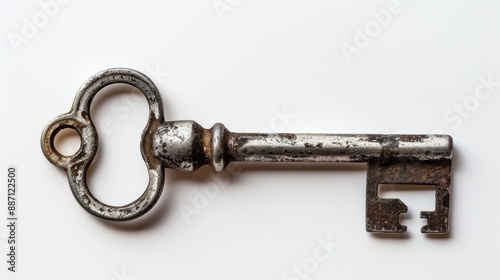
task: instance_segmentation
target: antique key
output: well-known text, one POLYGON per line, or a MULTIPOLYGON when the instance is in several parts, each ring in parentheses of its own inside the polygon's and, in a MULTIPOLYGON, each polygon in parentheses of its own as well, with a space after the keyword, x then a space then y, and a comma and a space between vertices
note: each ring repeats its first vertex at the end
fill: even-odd
POLYGON ((113 68, 97 73, 85 82, 78 92, 70 112, 56 117, 44 129, 41 139, 42 152, 53 164, 66 170, 71 189, 76 199, 85 210, 98 217, 109 220, 120 221, 134 219, 148 212, 157 201, 163 188, 165 167, 185 171, 194 171, 203 165, 210 165, 217 171, 222 171, 230 162, 243 161, 272 162, 368 162, 366 196, 366 228, 367 232, 390 233, 403 233, 407 228, 399 223, 399 214, 407 212, 407 206, 398 199, 378 198, 378 184, 413 184, 434 185, 436 190, 434 211, 422 211, 420 216, 427 219, 427 224, 421 228, 421 233, 448 233, 448 225, 452 152, 452 138, 447 135, 396 135, 362 134, 295 134, 285 133, 273 134, 229 132, 220 122, 206 130, 193 121, 164 121, 161 97, 156 87, 148 77, 134 70, 123 68, 113 68), (112 206, 102 203, 93 196, 87 187, 86 176, 89 167, 97 152, 98 146, 98 136, 89 113, 92 100, 99 90, 113 83, 124 83, 134 86, 146 96, 149 106, 149 118, 141 139, 140 149, 149 172, 149 183, 144 193, 135 201, 123 206, 112 206), (75 129, 81 137, 81 147, 74 155, 66 156, 59 153, 54 147, 54 136, 65 127, 75 129))

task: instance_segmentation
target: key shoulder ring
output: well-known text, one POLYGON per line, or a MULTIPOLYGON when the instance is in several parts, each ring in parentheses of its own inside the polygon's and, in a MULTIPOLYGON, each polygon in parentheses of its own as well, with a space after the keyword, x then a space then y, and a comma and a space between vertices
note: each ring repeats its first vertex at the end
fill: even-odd
POLYGON ((135 70, 123 68, 112 68, 99 72, 88 79, 78 91, 70 111, 57 117, 49 122, 42 132, 41 145, 43 153, 50 162, 66 171, 72 193, 81 206, 89 213, 103 219, 115 221, 131 220, 148 212, 158 200, 164 184, 164 167, 186 171, 194 171, 204 165, 210 165, 217 171, 222 171, 229 163, 237 161, 279 162, 368 162, 366 197, 366 230, 370 232, 389 233, 401 233, 406 231, 406 226, 399 224, 399 214, 408 212, 407 206, 399 199, 378 198, 378 184, 423 184, 436 186, 435 207, 434 211, 422 211, 420 216, 427 219, 427 224, 420 229, 424 233, 448 233, 448 225, 453 142, 450 135, 396 135, 374 134, 301 134, 282 133, 274 134, 229 132, 220 122, 206 130, 194 121, 164 121, 161 97, 154 83, 145 75, 135 70), (149 181, 145 191, 138 199, 126 205, 112 206, 101 202, 92 195, 86 181, 88 169, 98 150, 98 134, 90 116, 91 101, 102 88, 115 83, 123 83, 136 87, 145 95, 149 108, 149 117, 141 138, 140 149, 149 174, 149 181), (54 148, 54 139, 58 132, 66 128, 72 128, 80 134, 81 147, 74 155, 64 156, 54 148))

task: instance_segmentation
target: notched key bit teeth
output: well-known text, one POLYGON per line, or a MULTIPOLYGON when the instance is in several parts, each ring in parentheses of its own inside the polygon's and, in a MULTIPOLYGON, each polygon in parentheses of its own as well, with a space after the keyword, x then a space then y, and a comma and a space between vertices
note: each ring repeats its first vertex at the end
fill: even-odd
POLYGON ((407 227, 405 225, 401 225, 399 219, 401 214, 407 213, 408 209, 406 205, 399 199, 379 199, 376 201, 366 202, 370 205, 367 207, 366 224, 366 228, 367 232, 388 233, 402 233, 407 231, 407 227))

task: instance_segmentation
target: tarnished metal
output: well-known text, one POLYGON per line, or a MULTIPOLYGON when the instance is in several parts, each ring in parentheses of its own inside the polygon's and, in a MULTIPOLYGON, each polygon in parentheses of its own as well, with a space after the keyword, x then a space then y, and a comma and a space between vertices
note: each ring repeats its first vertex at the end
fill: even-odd
POLYGON ((47 125, 42 134, 42 149, 46 157, 54 164, 66 170, 73 194, 82 207, 92 214, 104 219, 113 220, 130 220, 147 212, 157 201, 162 189, 164 167, 185 171, 194 171, 204 165, 210 165, 217 171, 222 171, 230 162, 243 161, 272 162, 368 162, 368 169, 366 199, 366 230, 370 232, 389 233, 403 233, 407 228, 399 223, 399 214, 408 212, 406 205, 398 199, 384 199, 378 197, 378 184, 423 184, 436 186, 436 202, 434 211, 422 211, 421 218, 427 218, 427 224, 420 230, 424 233, 448 233, 451 164, 452 160, 452 138, 447 135, 392 135, 370 134, 259 134, 230 132, 219 122, 209 129, 205 129, 193 121, 176 121, 164 122, 162 113, 161 98, 154 84, 144 75, 134 70, 121 68, 104 70, 90 78, 78 92, 71 111, 56 118, 47 125), (141 151, 149 172, 149 183, 143 195, 132 203, 119 207, 106 205, 92 196, 86 184, 86 176, 87 170, 97 151, 98 142, 96 131, 89 114, 90 104, 96 93, 104 87, 114 83, 125 83, 137 87, 148 99, 150 110, 150 117, 141 139, 141 151), (73 156, 62 156, 54 147, 54 137, 62 128, 73 128, 78 131, 82 139, 81 149, 73 156))
POLYGON ((158 157, 153 153, 152 142, 152 136, 164 119, 161 98, 156 87, 148 77, 136 71, 128 69, 116 68, 107 70, 97 73, 84 83, 76 95, 72 108, 68 113, 61 115, 52 120, 45 128, 42 134, 41 141, 42 150, 47 159, 55 165, 66 170, 70 187, 76 199, 85 210, 94 215, 107 220, 129 220, 141 216, 152 208, 160 196, 164 180, 164 169, 158 157), (101 202, 92 195, 87 186, 86 177, 88 169, 98 150, 98 138, 96 129, 92 122, 90 115, 90 105, 97 92, 106 86, 115 83, 123 83, 131 85, 138 89, 145 95, 149 105, 149 118, 145 129, 142 134, 140 149, 147 166, 149 175, 149 182, 144 193, 135 201, 126 205, 118 207, 108 205, 101 202), (54 146, 55 135, 64 128, 73 128, 78 132, 81 138, 81 147, 74 155, 66 156, 59 153, 54 146))

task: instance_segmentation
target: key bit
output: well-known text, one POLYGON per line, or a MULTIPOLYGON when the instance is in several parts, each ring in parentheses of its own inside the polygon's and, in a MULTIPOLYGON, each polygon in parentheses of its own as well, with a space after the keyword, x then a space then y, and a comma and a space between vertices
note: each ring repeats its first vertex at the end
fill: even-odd
POLYGON ((217 171, 221 171, 232 162, 367 162, 368 168, 366 194, 366 231, 381 233, 403 233, 407 228, 399 223, 399 214, 408 212, 407 206, 399 199, 378 198, 378 184, 419 184, 436 186, 436 201, 434 211, 422 211, 420 217, 427 219, 427 224, 421 228, 421 233, 448 233, 448 226, 452 153, 452 138, 447 135, 394 135, 372 134, 300 134, 282 133, 274 134, 252 133, 233 133, 219 123, 206 130, 194 121, 164 121, 161 97, 153 82, 144 75, 134 70, 123 68, 112 68, 95 74, 79 90, 70 112, 56 117, 44 129, 41 139, 42 151, 50 162, 66 170, 71 190, 82 207, 91 214, 104 219, 118 221, 134 219, 144 214, 152 208, 161 194, 164 178, 164 167, 185 171, 194 171, 204 165, 210 165, 217 171), (123 206, 110 206, 99 201, 89 191, 86 181, 87 170, 98 150, 98 136, 89 114, 90 103, 99 90, 112 83, 125 83, 138 88, 147 98, 150 110, 148 123, 142 135, 140 149, 149 171, 149 183, 144 193, 135 201, 123 206), (63 128, 73 128, 80 134, 82 145, 75 155, 67 156, 60 154, 54 147, 54 137, 63 128))

